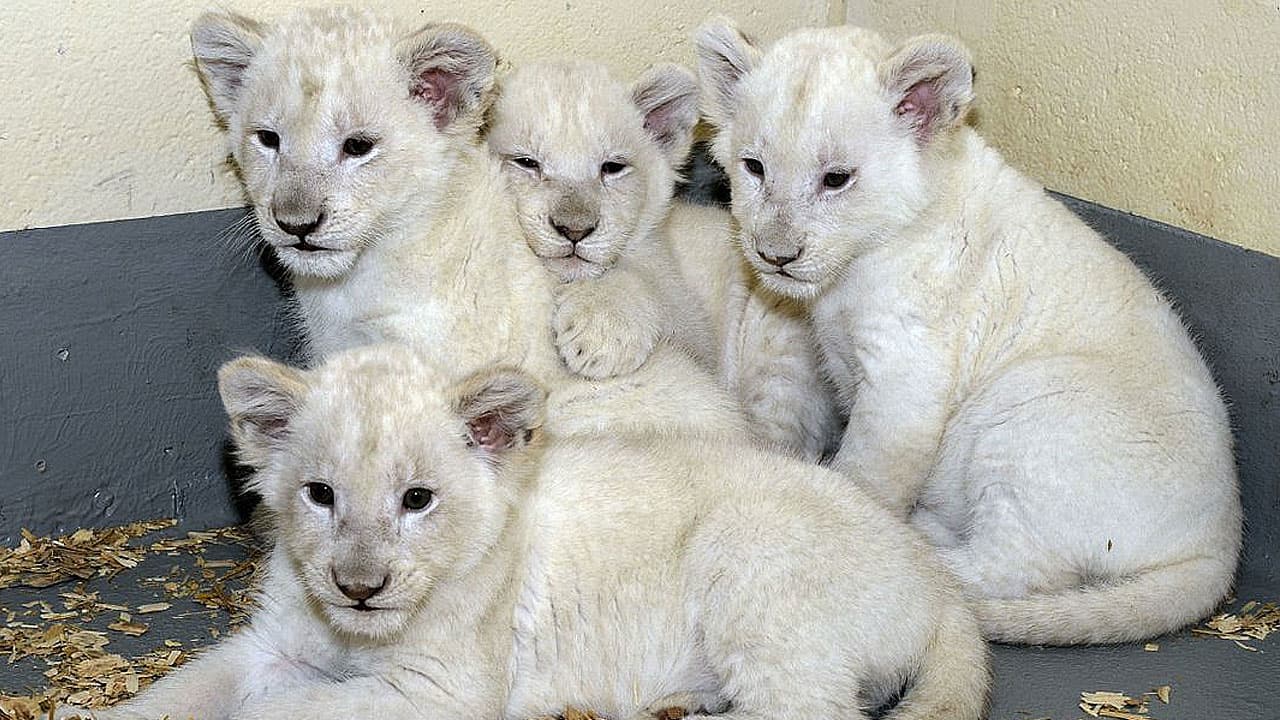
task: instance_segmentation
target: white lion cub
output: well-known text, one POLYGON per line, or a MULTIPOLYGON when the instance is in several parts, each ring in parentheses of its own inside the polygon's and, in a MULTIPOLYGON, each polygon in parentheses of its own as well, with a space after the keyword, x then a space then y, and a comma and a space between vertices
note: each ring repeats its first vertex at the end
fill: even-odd
POLYGON ((718 127, 716 154, 730 173, 742 251, 769 289, 809 301, 826 366, 850 415, 836 464, 927 534, 973 595, 986 633, 994 640, 1051 644, 1123 641, 1173 630, 1209 612, 1230 589, 1240 543, 1241 519, 1227 413, 1209 371, 1171 305, 1129 261, 1036 185, 1010 167, 962 122, 972 97, 973 70, 967 51, 949 37, 923 35, 893 48, 871 32, 850 28, 799 31, 762 53, 726 22, 713 22, 699 30, 697 41, 707 113, 718 127))
POLYGON ((370 13, 341 7, 297 11, 268 24, 227 12, 205 13, 191 30, 194 58, 216 116, 221 120, 262 237, 289 273, 311 354, 319 359, 335 351, 374 342, 403 342, 448 353, 457 366, 474 368, 497 361, 516 363, 549 380, 562 369, 549 339, 551 281, 521 244, 514 208, 506 198, 500 173, 479 141, 479 128, 491 100, 497 59, 487 42, 469 29, 453 24, 430 24, 406 33, 370 13))
POLYGON ((606 377, 633 372, 646 360, 660 340, 671 340, 710 370, 716 369, 709 318, 683 280, 662 227, 670 207, 676 179, 675 167, 688 153, 698 115, 698 89, 692 73, 675 65, 656 66, 627 89, 596 62, 530 64, 519 68, 502 80, 487 137, 489 148, 504 164, 527 243, 560 283, 553 325, 560 354, 571 370, 588 377, 606 377))
POLYGON ((657 65, 628 87, 596 62, 532 64, 520 67, 501 81, 487 137, 490 149, 503 163, 529 246, 560 282, 553 322, 559 353, 570 369, 591 378, 635 372, 662 340, 669 340, 718 375, 741 402, 756 437, 816 462, 838 439, 839 418, 832 393, 821 377, 807 319, 759 291, 733 244, 729 213, 672 201, 678 166, 688 156, 698 115, 698 88, 693 74, 676 65, 657 65))
POLYGON ((905 693, 886 718, 978 718, 983 712, 988 675, 986 649, 970 611, 923 541, 834 472, 747 448, 674 441, 660 449, 609 439, 556 442, 539 432, 544 392, 527 374, 492 368, 455 384, 403 346, 374 346, 341 353, 309 373, 253 357, 230 362, 220 371, 220 388, 243 459, 259 470, 254 480, 278 526, 259 606, 247 627, 121 707, 98 714, 106 718, 441 718, 530 718, 574 704, 620 720, 649 718, 673 705, 737 720, 791 716, 860 718, 887 698, 905 693))

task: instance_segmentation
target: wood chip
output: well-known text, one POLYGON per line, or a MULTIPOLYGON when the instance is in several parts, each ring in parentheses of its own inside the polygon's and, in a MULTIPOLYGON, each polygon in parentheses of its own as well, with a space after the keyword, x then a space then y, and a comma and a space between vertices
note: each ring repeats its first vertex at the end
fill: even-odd
POLYGON ((159 602, 137 606, 137 612, 140 614, 148 614, 162 612, 171 608, 171 604, 166 602, 159 602))
POLYGON ((0 588, 23 586, 42 588, 70 580, 113 575, 124 569, 135 567, 144 555, 143 549, 130 545, 130 541, 155 531, 169 528, 176 524, 175 519, 136 522, 123 526, 96 531, 83 529, 62 538, 40 538, 24 528, 21 532, 22 540, 16 548, 0 548, 0 588))
POLYGON ((141 623, 129 621, 118 621, 107 626, 109 629, 124 633, 126 635, 136 637, 145 634, 149 629, 148 625, 141 623))
POLYGON ((1158 652, 1161 646, 1157 643, 1146 643, 1144 646, 1144 651, 1149 652, 1158 652))
POLYGON ((1259 652, 1258 648, 1244 643, 1266 640, 1269 635, 1280 631, 1280 606, 1272 602, 1263 604, 1258 601, 1248 601, 1235 613, 1223 613, 1211 618, 1200 627, 1191 629, 1192 634, 1205 637, 1215 637, 1233 642, 1242 649, 1252 652, 1259 652))
POLYGON ((1170 686, 1164 685, 1138 697, 1132 697, 1120 692, 1104 691, 1081 692, 1079 708, 1088 715, 1095 718, 1111 718, 1117 720, 1156 720, 1148 714, 1149 708, 1148 697, 1157 697, 1167 705, 1171 690, 1170 686))

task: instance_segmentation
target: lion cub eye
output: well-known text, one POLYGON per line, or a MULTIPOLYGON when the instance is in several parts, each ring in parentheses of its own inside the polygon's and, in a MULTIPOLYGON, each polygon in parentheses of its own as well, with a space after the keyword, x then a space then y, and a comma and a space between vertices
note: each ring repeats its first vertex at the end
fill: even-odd
POLYGON ((279 148, 280 138, 276 132, 264 129, 256 131, 255 136, 260 144, 269 149, 275 150, 279 148))
POLYGON ((850 181, 852 177, 852 173, 845 171, 834 171, 824 174, 822 182, 824 188, 835 190, 845 187, 850 181))
POLYGON ((371 152, 375 144, 375 140, 365 137, 357 136, 353 136, 346 139, 343 144, 343 150, 344 154, 350 157, 362 157, 371 152))
POLYGON ((540 170, 540 163, 536 160, 530 157, 524 156, 519 156, 511 158, 511 162, 520 167, 527 170, 534 171, 540 170))
POLYGON ((759 178, 763 178, 765 170, 763 164, 759 160, 752 158, 743 158, 742 161, 744 168, 752 175, 759 178))
POLYGON ((605 176, 614 176, 619 174, 626 170, 628 166, 626 163, 618 161, 605 161, 600 167, 601 174, 605 176))
POLYGON ((324 507, 331 507, 334 502, 334 492, 331 486, 324 483, 316 482, 311 482, 306 485, 308 496, 314 504, 324 507))
POLYGON ((402 499, 402 506, 406 509, 412 511, 419 511, 428 507, 432 502, 434 495, 430 489, 419 487, 415 487, 406 491, 402 499))

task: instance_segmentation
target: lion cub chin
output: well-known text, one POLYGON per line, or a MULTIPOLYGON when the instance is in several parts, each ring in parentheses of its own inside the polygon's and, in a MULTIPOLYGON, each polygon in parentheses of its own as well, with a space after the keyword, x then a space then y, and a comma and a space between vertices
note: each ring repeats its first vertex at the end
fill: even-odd
POLYGON ((1173 630, 1210 612, 1230 589, 1240 544, 1241 518, 1227 413, 1209 370, 1170 304, 1130 261, 1027 178, 1011 168, 963 122, 974 91, 969 53, 952 38, 933 35, 909 39, 895 47, 868 31, 850 28, 799 31, 763 52, 724 21, 702 27, 696 39, 707 111, 718 130, 714 151, 730 174, 741 249, 766 287, 809 302, 826 367, 850 416, 835 466, 865 484, 886 506, 924 531, 975 597, 979 617, 994 640, 1046 644, 1126 641, 1173 630), (1134 520, 1155 511, 1156 521, 1134 520))
POLYGON ((671 441, 660 449, 609 438, 555 441, 541 433, 544 391, 523 371, 494 367, 455 383, 405 347, 383 345, 337 354, 316 370, 300 371, 257 357, 231 361, 220 372, 220 389, 243 460, 258 470, 253 481, 278 526, 259 605, 247 627, 104 717, 305 718, 525 718, 557 712, 569 702, 621 720, 651 718, 671 706, 738 719, 785 716, 857 718, 908 688, 889 718, 978 718, 983 710, 988 676, 985 644, 961 595, 918 537, 839 476, 816 466, 727 444, 671 441))

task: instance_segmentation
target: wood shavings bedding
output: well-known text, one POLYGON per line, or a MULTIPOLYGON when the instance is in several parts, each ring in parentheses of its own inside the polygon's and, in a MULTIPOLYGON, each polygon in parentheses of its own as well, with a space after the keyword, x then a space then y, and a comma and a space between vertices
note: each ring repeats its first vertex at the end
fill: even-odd
POLYGON ((1191 632, 1197 635, 1222 639, 1232 641, 1242 649, 1252 652, 1259 652, 1258 648, 1247 643, 1265 640, 1270 634, 1280 631, 1280 606, 1270 602, 1264 604, 1257 601, 1246 602, 1236 613, 1225 613, 1217 615, 1205 622, 1202 627, 1193 628, 1191 632))
POLYGON ((172 629, 174 618, 198 614, 211 639, 221 634, 215 625, 232 626, 242 621, 251 610, 249 594, 259 554, 248 529, 237 527, 189 533, 184 538, 166 538, 147 544, 140 539, 150 533, 174 527, 175 521, 165 519, 100 530, 80 530, 63 538, 42 538, 24 530, 18 547, 0 549, 0 588, 48 588, 59 583, 77 581, 78 585, 49 599, 33 600, 13 609, 0 609, 0 660, 10 665, 32 659, 42 663, 45 687, 26 694, 8 694, 17 688, 0 690, 0 720, 30 720, 46 717, 55 705, 65 703, 101 708, 125 700, 188 659, 187 643, 174 638, 155 637, 153 648, 126 656, 111 649, 112 639, 150 636, 162 620, 172 629), (166 600, 133 605, 104 601, 115 593, 109 586, 90 590, 86 584, 106 579, 163 594, 166 600), (137 579, 135 570, 146 561, 165 556, 187 556, 166 575, 137 579), (248 559, 206 560, 202 554, 213 545, 238 546, 248 559), (178 614, 179 604, 205 608, 178 614))

